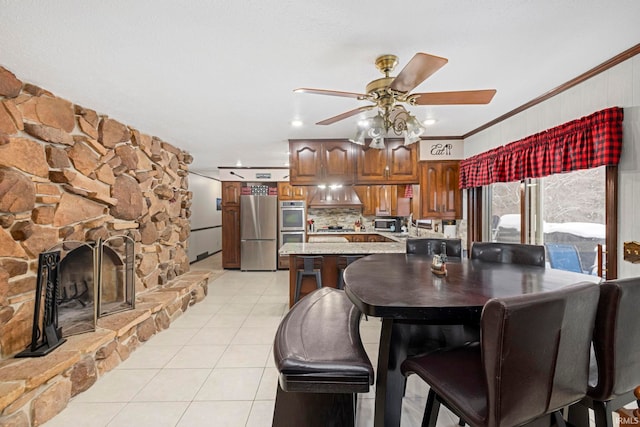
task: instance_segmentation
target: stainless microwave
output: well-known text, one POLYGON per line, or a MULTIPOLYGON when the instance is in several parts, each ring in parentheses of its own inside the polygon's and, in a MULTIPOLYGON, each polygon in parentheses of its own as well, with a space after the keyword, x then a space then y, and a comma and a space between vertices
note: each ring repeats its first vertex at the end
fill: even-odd
POLYGON ((401 231, 402 224, 402 220, 399 218, 374 218, 374 228, 376 231, 399 232, 401 231))

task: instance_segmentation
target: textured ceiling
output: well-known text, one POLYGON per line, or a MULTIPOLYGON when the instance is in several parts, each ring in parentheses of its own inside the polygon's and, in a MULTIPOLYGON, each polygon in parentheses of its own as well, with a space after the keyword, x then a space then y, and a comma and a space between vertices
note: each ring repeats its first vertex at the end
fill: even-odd
POLYGON ((118 0, 38 1, 0 0, 0 64, 15 73, 21 80, 41 86, 68 100, 112 117, 191 152, 195 159, 191 169, 216 177, 218 166, 234 166, 239 159, 243 166, 284 166, 289 138, 344 138, 353 136, 358 116, 330 126, 318 126, 314 123, 367 103, 353 99, 292 93, 296 86, 362 92, 369 81, 382 76, 372 63, 379 54, 398 54, 400 63, 393 76, 419 51, 448 58, 450 62, 413 91, 421 92, 496 88, 497 94, 487 106, 455 106, 411 107, 411 111, 420 118, 434 117, 438 122, 429 128, 429 136, 462 135, 581 74, 640 42, 640 1, 636 0, 410 0, 393 2, 334 0, 250 0, 216 1, 118 0), (301 128, 291 128, 290 121, 296 117, 305 123, 301 128))

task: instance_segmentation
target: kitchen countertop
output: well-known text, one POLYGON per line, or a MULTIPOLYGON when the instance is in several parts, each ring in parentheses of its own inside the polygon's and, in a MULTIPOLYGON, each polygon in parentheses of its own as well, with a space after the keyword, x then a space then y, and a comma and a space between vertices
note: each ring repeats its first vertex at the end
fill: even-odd
POLYGON ((390 253, 406 253, 406 244, 403 240, 402 242, 360 242, 338 243, 286 243, 279 249, 279 255, 305 255, 322 254, 326 255, 359 254, 390 253))
POLYGON ((307 236, 312 237, 326 237, 346 235, 363 234, 373 234, 382 236, 388 238, 397 242, 403 242, 409 237, 407 233, 393 232, 369 231, 362 231, 358 232, 354 231, 342 231, 320 232, 307 232, 307 236))
MULTIPOLYGON (((350 241, 345 237, 336 236, 330 235, 313 235, 309 237, 309 243, 347 243, 350 241)), ((324 234, 332 234, 330 233, 321 233, 324 234)))

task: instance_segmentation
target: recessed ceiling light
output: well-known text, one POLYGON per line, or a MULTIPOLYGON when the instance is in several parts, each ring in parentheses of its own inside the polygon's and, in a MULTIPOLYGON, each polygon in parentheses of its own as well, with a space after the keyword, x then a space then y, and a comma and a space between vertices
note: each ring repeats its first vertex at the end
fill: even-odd
POLYGON ((294 127, 300 127, 304 124, 303 123, 301 120, 297 119, 291 121, 291 125, 294 127))
POLYGON ((428 126, 432 125, 436 123, 436 120, 434 119, 425 119, 423 122, 424 125, 428 126))
POLYGON ((285 167, 289 167, 290 165, 290 163, 289 162, 285 162, 284 165, 285 167))
POLYGON ((236 163, 236 167, 241 167, 242 165, 242 163, 239 159, 236 163))

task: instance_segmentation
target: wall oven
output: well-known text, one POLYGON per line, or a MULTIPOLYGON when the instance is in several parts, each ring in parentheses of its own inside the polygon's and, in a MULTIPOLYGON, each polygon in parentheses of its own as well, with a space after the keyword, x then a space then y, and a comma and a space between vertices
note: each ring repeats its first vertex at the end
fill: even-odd
POLYGON ((280 232, 291 231, 305 231, 306 214, 305 201, 281 201, 280 205, 279 226, 280 232))
MULTIPOLYGON (((279 224, 279 248, 286 243, 302 243, 306 242, 306 201, 280 201, 279 224)), ((289 268, 289 256, 278 256, 278 268, 285 269, 289 268)))

